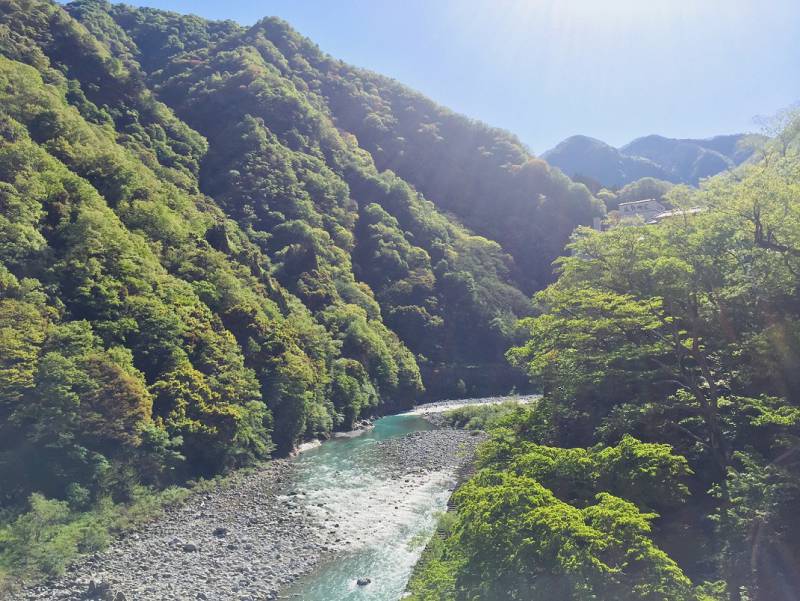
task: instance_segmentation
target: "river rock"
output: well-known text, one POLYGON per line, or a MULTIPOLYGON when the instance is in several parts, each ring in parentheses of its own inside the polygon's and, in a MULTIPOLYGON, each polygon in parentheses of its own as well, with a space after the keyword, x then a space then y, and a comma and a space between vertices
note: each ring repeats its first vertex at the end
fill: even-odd
POLYGON ((113 601, 113 594, 111 590, 111 584, 106 581, 102 581, 96 582, 95 580, 91 580, 85 593, 83 598, 113 601))
MULTIPOLYGON (((292 592, 290 585, 332 554, 359 547, 374 536, 371 520, 385 511, 394 521, 403 521, 404 503, 393 494, 390 499, 362 497, 358 502, 369 501, 369 508, 355 503, 331 503, 303 487, 295 460, 277 459, 245 472, 238 472, 192 496, 180 505, 166 508, 161 516, 114 542, 106 551, 80 559, 63 578, 29 587, 5 597, 2 601, 78 601, 89 598, 99 600, 103 590, 110 594, 102 601, 203 601, 241 598, 277 599, 292 592), (89 574, 94 581, 92 598, 88 596, 89 574), (290 499, 294 509, 282 504, 290 499)), ((365 488, 385 480, 389 491, 393 484, 406 493, 418 486, 427 471, 451 473, 468 458, 480 438, 452 429, 427 431, 416 435, 393 438, 371 444, 369 460, 385 467, 381 472, 363 471, 365 488)), ((362 576, 359 580, 366 586, 372 579, 362 576)))

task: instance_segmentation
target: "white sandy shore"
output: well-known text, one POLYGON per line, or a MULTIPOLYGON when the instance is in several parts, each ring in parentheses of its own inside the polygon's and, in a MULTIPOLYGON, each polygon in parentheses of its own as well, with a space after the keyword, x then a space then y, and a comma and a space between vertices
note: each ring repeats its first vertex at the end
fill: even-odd
POLYGON ((525 395, 501 397, 493 397, 457 400, 448 400, 422 404, 407 412, 402 415, 424 415, 436 413, 441 413, 459 407, 478 405, 488 405, 499 404, 511 401, 521 404, 528 404, 539 399, 541 395, 536 394, 534 395, 525 395))

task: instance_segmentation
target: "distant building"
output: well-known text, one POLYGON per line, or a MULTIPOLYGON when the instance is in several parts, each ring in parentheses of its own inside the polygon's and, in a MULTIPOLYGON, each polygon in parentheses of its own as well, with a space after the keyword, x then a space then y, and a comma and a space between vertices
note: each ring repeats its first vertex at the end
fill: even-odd
POLYGON ((618 209, 620 214, 620 218, 624 220, 630 218, 641 217, 645 223, 649 222, 657 217, 659 214, 667 212, 667 208, 657 200, 653 199, 646 199, 637 201, 620 203, 618 209))
POLYGON ((693 207, 685 209, 678 209, 668 210, 660 213, 650 220, 645 223, 649 224, 654 224, 671 217, 697 214, 706 211, 705 207, 693 207))
POLYGON ((592 225, 594 230, 603 231, 619 226, 642 225, 650 225, 658 223, 665 219, 680 216, 687 216, 703 212, 707 209, 703 207, 694 207, 683 209, 669 209, 655 199, 645 199, 639 201, 620 203, 617 210, 610 212, 606 220, 595 218, 592 225))

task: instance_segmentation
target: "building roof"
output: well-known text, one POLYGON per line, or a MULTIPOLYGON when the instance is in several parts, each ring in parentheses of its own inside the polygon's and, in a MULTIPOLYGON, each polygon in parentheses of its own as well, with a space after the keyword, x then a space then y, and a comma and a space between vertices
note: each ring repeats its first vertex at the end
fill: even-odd
POLYGON ((676 216, 697 214, 705 211, 706 207, 693 207, 685 209, 675 209, 662 212, 654 216, 647 224, 656 223, 663 219, 676 216))
POLYGON ((642 205, 652 203, 662 204, 655 199, 651 198, 652 199, 646 199, 635 201, 624 202, 619 204, 620 207, 625 206, 631 206, 642 205))

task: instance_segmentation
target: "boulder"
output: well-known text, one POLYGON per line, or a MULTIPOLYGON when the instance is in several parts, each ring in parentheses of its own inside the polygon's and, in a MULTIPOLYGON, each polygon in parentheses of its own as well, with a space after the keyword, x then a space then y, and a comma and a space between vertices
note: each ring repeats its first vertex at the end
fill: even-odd
POLYGON ((103 581, 96 582, 95 580, 91 580, 85 593, 83 598, 94 599, 98 599, 112 601, 113 599, 113 594, 111 590, 111 586, 109 582, 103 581))

